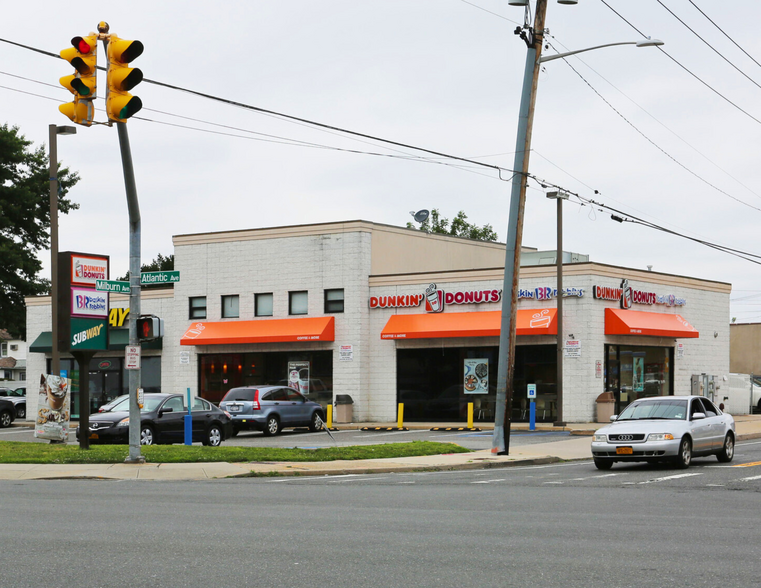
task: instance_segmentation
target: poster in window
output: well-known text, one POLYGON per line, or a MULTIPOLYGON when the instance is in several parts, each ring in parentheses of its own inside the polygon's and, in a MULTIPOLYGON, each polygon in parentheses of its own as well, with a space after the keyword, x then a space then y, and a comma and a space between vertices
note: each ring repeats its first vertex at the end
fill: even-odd
POLYGON ((310 365, 310 361, 290 361, 288 364, 288 385, 308 397, 310 390, 310 378, 309 380, 310 365))
POLYGON ((635 392, 642 392, 644 389, 644 357, 634 356, 633 361, 632 388, 635 392))
POLYGON ((487 358, 468 358, 464 360, 464 394, 488 394, 488 381, 489 371, 487 358))

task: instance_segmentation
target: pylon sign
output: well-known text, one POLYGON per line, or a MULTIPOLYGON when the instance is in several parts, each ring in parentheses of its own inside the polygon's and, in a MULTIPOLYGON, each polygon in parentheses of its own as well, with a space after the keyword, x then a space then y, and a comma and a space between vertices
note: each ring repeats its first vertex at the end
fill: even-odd
POLYGON ((71 41, 72 47, 61 51, 60 56, 71 64, 76 69, 74 74, 60 78, 60 83, 74 95, 74 101, 60 106, 59 110, 75 123, 89 126, 93 123, 94 114, 93 101, 96 96, 97 46, 97 35, 93 33, 84 37, 74 37, 71 41))
POLYGON ((143 80, 143 74, 139 68, 131 68, 127 65, 143 53, 143 44, 139 41, 119 39, 116 35, 111 35, 108 44, 108 55, 109 63, 107 80, 108 90, 106 109, 109 120, 117 122, 124 122, 142 108, 142 103, 139 97, 132 95, 128 92, 143 80))

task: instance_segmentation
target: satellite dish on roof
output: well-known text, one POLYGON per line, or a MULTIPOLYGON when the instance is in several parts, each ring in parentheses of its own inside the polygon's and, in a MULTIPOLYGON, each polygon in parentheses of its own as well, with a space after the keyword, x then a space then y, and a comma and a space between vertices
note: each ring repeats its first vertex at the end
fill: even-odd
POLYGON ((413 217, 415 221, 421 223, 425 222, 428 218, 430 213, 427 209, 423 209, 415 213, 414 211, 410 213, 413 217))

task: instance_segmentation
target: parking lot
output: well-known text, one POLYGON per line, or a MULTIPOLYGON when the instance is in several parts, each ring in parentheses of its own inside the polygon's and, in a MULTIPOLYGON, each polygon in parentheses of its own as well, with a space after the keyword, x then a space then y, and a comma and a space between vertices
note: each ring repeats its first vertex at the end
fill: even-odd
MULTIPOLYGON (((415 429, 407 431, 363 431, 352 427, 329 432, 323 431, 312 433, 305 429, 288 429, 275 437, 266 437, 260 432, 242 432, 237 436, 225 441, 224 445, 242 446, 318 448, 336 446, 366 445, 423 440, 428 441, 451 442, 472 450, 491 449, 493 432, 489 430, 477 431, 436 431, 415 429)), ((564 431, 512 431, 511 442, 515 446, 555 441, 568 438, 569 433, 564 431)), ((48 443, 47 441, 34 439, 33 428, 29 426, 16 426, 0 431, 0 440, 48 443)), ((73 429, 69 435, 69 444, 77 444, 73 429)))

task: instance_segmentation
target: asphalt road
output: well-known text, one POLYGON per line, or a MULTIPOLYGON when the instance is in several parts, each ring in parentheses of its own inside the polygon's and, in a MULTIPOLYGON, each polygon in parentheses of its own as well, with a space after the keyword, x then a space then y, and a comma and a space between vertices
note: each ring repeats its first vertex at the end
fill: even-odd
POLYGON ((688 471, 647 464, 617 465, 610 472, 597 471, 591 461, 489 470, 292 478, 256 478, 177 483, 134 481, 34 481, 0 482, 0 573, 3 588, 38 586, 280 586, 309 585, 345 587, 368 586, 541 586, 627 588, 675 586, 744 588, 757 585, 761 576, 761 440, 738 444, 735 463, 719 464, 715 458, 697 459, 688 471))
MULTIPOLYGON (((470 432, 415 430, 407 431, 375 432, 350 429, 331 432, 332 437, 325 431, 311 433, 306 429, 288 429, 276 437, 266 437, 260 432, 243 432, 231 439, 225 440, 224 445, 242 446, 315 448, 338 446, 363 445, 420 440, 425 440, 456 443, 471 450, 491 449, 492 443, 492 431, 470 432)), ((513 431, 510 444, 515 446, 561 440, 569 437, 569 433, 564 431, 513 431)), ((0 440, 9 441, 48 442, 44 440, 35 440, 32 427, 14 427, 0 430, 0 440)), ((76 444, 73 430, 69 436, 69 443, 76 444)))

